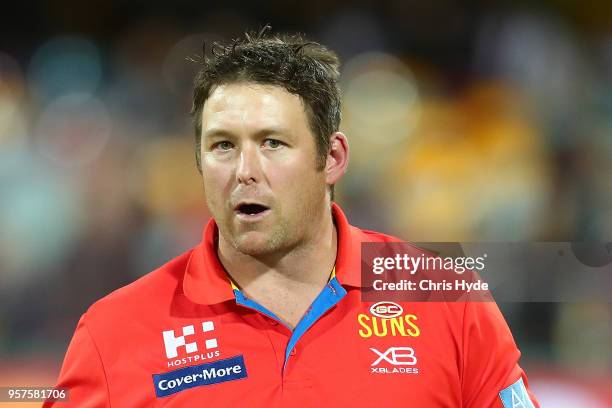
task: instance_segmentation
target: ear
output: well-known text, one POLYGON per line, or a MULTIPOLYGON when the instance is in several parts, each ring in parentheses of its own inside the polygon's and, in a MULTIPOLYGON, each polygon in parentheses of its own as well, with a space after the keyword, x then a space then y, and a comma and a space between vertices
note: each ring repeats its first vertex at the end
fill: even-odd
POLYGON ((341 178, 347 170, 349 159, 349 147, 347 138, 342 132, 334 132, 330 137, 330 146, 326 161, 325 169, 326 183, 329 185, 335 185, 341 178))

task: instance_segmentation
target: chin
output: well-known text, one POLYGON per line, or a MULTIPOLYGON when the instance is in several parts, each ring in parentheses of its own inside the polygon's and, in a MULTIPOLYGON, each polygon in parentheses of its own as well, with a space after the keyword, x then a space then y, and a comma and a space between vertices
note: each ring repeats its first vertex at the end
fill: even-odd
POLYGON ((276 245, 273 238, 260 233, 255 233, 251 232, 235 238, 234 243, 236 250, 246 255, 257 257, 258 256, 268 255, 277 251, 278 251, 278 245, 276 245))

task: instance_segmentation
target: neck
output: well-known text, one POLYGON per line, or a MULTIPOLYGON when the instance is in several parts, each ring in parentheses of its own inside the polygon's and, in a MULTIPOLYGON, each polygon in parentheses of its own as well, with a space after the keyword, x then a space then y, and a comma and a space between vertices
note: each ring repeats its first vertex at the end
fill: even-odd
POLYGON ((258 290, 258 288, 295 288, 301 286, 315 286, 321 288, 326 284, 330 273, 335 263, 337 248, 337 232, 332 219, 331 208, 324 213, 310 237, 295 247, 266 256, 256 257, 245 254, 238 251, 220 235, 218 253, 221 263, 237 285, 249 293, 249 289, 258 290))

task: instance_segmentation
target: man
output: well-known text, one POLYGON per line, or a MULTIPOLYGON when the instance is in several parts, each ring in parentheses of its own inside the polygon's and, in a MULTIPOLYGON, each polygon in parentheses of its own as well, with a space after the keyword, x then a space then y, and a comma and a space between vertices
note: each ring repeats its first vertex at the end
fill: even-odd
POLYGON ((371 312, 371 303, 360 302, 360 250, 362 242, 395 242, 396 238, 352 227, 339 207, 332 202, 334 184, 339 181, 348 166, 349 150, 346 136, 340 132, 339 62, 335 54, 319 44, 306 42, 298 37, 268 37, 264 31, 224 47, 216 46, 197 76, 193 109, 196 125, 196 156, 212 217, 198 246, 144 277, 95 303, 81 318, 63 364, 57 387, 70 390, 70 401, 57 406, 100 407, 187 406, 345 407, 400 406, 429 407, 532 407, 538 404, 528 390, 526 377, 517 363, 520 354, 496 305, 490 302, 415 302, 402 304, 400 316, 378 320, 371 312))

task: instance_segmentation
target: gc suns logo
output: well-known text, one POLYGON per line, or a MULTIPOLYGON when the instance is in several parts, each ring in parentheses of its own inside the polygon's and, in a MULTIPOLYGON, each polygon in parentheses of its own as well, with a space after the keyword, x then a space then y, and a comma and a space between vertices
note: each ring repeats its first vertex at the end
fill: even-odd
POLYGON ((418 318, 413 314, 404 314, 403 307, 394 302, 386 301, 373 304, 369 309, 370 315, 363 313, 358 314, 357 321, 359 326, 358 335, 363 338, 392 336, 399 337, 418 337, 420 334, 420 330, 416 322, 418 318))
POLYGON ((387 301, 383 301, 373 304, 370 308, 370 313, 374 316, 381 318, 392 318, 396 317, 401 316, 403 312, 403 308, 398 304, 393 302, 387 301))

